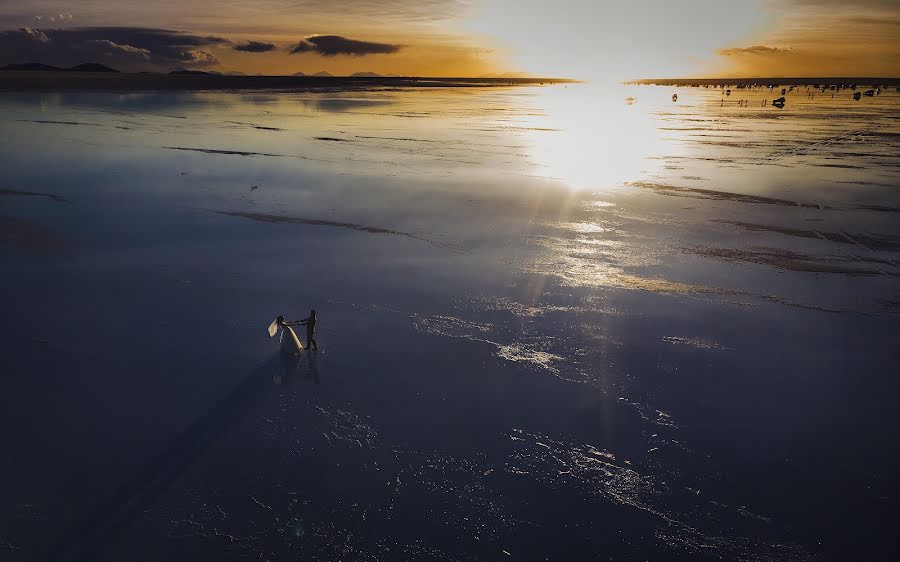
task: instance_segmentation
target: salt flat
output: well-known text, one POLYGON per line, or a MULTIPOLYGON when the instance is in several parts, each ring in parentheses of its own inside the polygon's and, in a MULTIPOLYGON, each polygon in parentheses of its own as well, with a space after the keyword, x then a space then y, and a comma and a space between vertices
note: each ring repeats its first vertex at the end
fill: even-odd
POLYGON ((286 560, 588 560, 888 560, 892 552, 900 456, 894 425, 900 354, 900 94, 890 90, 856 102, 850 92, 791 91, 784 108, 771 107, 772 91, 582 84, 506 88, 363 88, 314 92, 3 93, 0 97, 0 285, 0 413, 3 486, 0 490, 0 560, 286 560), (279 355, 264 329, 277 314, 299 318, 317 308, 321 350, 295 359, 279 355))

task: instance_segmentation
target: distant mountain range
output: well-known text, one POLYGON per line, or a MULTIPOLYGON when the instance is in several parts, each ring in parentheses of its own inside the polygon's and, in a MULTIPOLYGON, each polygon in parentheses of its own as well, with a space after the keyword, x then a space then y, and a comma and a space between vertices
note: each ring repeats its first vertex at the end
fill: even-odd
MULTIPOLYGON (((354 72, 348 77, 363 78, 372 78, 395 77, 399 76, 395 74, 384 75, 368 71, 354 72)), ((292 75, 294 76, 301 77, 305 76, 326 77, 333 77, 333 75, 326 71, 321 71, 314 74, 307 74, 303 72, 297 72, 292 75)))
POLYGON ((527 73, 517 72, 509 72, 500 74, 494 73, 480 75, 479 78, 529 78, 533 76, 527 73))
POLYGON ((170 72, 169 74, 176 75, 221 75, 221 72, 211 72, 195 70, 185 69, 178 69, 170 72))
MULTIPOLYGON (((95 73, 120 73, 120 71, 99 63, 91 62, 80 64, 69 68, 52 66, 40 63, 15 63, 0 67, 0 71, 74 72, 95 73)), ((206 76, 248 76, 244 73, 235 71, 222 72, 210 70, 206 71, 186 68, 177 68, 167 73, 171 75, 206 76)), ((360 71, 340 78, 402 78, 396 74, 381 74, 369 71, 360 71)), ((485 74, 478 77, 489 79, 527 79, 532 78, 526 73, 505 73, 503 74, 485 74)), ((324 70, 312 74, 308 74, 301 71, 296 72, 291 76, 300 77, 338 78, 329 72, 324 70)), ((144 75, 158 74, 156 72, 145 72, 138 73, 144 75)), ((266 76, 261 74, 256 74, 252 76, 266 76)))
POLYGON ((311 76, 322 77, 332 77, 333 75, 325 71, 321 71, 314 74, 309 74, 299 71, 292 74, 292 76, 299 77, 311 76))
POLYGON ((9 64, 0 68, 0 70, 19 71, 45 71, 68 72, 95 72, 118 73, 119 71, 99 63, 84 63, 68 68, 57 67, 40 63, 19 63, 17 64, 9 64))

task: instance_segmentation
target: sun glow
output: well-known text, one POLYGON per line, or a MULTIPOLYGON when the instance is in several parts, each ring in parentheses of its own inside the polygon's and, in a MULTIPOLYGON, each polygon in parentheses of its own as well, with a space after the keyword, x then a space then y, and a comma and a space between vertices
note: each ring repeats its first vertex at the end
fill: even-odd
POLYGON ((751 0, 739 3, 710 0, 647 0, 639 2, 623 2, 560 0, 553 2, 494 0, 480 4, 469 22, 469 28, 491 39, 506 55, 511 66, 542 76, 570 77, 585 80, 611 82, 651 76, 679 76, 702 72, 713 65, 716 50, 749 38, 765 29, 769 19, 764 0, 751 0))

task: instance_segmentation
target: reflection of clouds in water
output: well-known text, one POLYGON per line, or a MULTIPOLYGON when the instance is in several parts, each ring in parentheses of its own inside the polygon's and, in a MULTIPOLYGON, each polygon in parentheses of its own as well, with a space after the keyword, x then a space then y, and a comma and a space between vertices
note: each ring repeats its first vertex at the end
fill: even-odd
POLYGON ((230 98, 220 95, 203 94, 187 92, 111 93, 99 94, 86 92, 63 92, 43 94, 39 97, 21 95, 14 98, 18 103, 31 106, 38 104, 45 110, 53 108, 70 110, 74 108, 79 109, 91 109, 103 112, 114 113, 118 112, 149 113, 156 111, 177 108, 178 113, 169 117, 185 119, 184 113, 216 106, 224 107, 233 105, 237 97, 230 98))
POLYGON ((303 116, 291 113, 299 109, 306 113, 342 113, 392 105, 395 101, 391 96, 363 98, 357 94, 323 93, 286 94, 282 95, 208 92, 135 92, 121 93, 60 92, 43 94, 38 96, 4 92, 3 103, 21 106, 23 110, 34 109, 42 111, 89 111, 105 114, 170 118, 182 120, 195 118, 194 126, 208 119, 218 123, 219 115, 227 113, 230 117, 245 115, 259 117, 272 113, 291 116, 303 116), (209 114, 209 110, 215 110, 217 114, 209 114))
POLYGON ((296 104, 315 111, 331 113, 339 113, 370 108, 387 106, 393 102, 389 99, 372 99, 348 97, 320 97, 316 95, 312 95, 307 97, 293 99, 296 104))

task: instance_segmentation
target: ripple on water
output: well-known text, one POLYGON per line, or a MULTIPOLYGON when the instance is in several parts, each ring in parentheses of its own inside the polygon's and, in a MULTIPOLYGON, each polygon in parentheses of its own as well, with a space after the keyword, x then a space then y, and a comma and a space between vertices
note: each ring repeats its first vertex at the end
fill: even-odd
POLYGON ((526 348, 521 345, 515 344, 510 345, 498 345, 497 356, 505 360, 517 363, 523 363, 535 366, 554 374, 560 374, 560 369, 554 364, 565 360, 560 356, 549 352, 526 348))
POLYGON ((731 348, 725 347, 713 340, 700 337, 676 336, 664 336, 660 339, 669 344, 691 347, 702 350, 726 350, 731 348))
POLYGON ((416 330, 425 334, 470 340, 487 344, 495 348, 495 356, 503 360, 537 368, 555 375, 560 375, 560 368, 554 364, 563 361, 563 357, 537 348, 535 345, 522 342, 501 343, 488 338, 505 336, 493 325, 473 322, 450 316, 428 316, 412 315, 413 323, 416 330))
MULTIPOLYGON (((809 562, 815 558, 798 545, 771 542, 735 535, 733 529, 719 519, 722 513, 710 512, 706 505, 710 503, 699 490, 693 490, 696 501, 690 504, 672 494, 672 484, 680 479, 676 473, 655 475, 644 469, 638 469, 629 461, 618 458, 614 453, 586 444, 573 443, 543 435, 516 429, 508 437, 517 445, 506 463, 506 471, 514 477, 527 478, 557 488, 575 489, 590 501, 609 502, 643 511, 658 519, 659 525, 655 531, 655 538, 666 547, 715 558, 748 562, 809 562)), ((754 514, 742 506, 734 510, 721 504, 715 505, 728 510, 728 515, 748 518, 768 526, 772 519, 754 514)))

